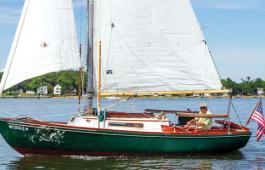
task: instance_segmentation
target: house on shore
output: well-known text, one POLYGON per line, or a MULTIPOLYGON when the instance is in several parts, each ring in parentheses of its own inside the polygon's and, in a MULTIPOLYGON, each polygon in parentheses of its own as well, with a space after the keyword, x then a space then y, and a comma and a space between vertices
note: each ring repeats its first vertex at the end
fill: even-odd
POLYGON ((35 93, 35 91, 30 90, 26 90, 26 94, 34 95, 35 93))
POLYGON ((37 94, 42 95, 47 95, 48 93, 48 87, 46 86, 40 86, 42 87, 38 87, 37 90, 37 94))
POLYGON ((61 95, 62 93, 62 85, 61 87, 58 83, 55 87, 54 85, 53 92, 53 94, 56 95, 61 95))
POLYGON ((264 95, 264 89, 262 88, 257 88, 257 95, 260 96, 264 95))

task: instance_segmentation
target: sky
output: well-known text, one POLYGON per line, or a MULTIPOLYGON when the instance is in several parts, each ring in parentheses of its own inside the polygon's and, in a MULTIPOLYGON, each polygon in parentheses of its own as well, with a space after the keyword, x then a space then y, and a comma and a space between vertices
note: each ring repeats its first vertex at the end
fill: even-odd
MULTIPOLYGON (((252 79, 259 78, 265 79, 265 0, 191 0, 194 9, 205 36, 208 45, 212 53, 213 57, 221 78, 230 78, 238 82, 240 82, 248 76, 252 79)), ((22 0, 0 0, 0 70, 4 68, 14 35, 24 1, 22 0)), ((73 0, 75 8, 75 12, 77 25, 84 21, 83 5, 86 0, 73 0)), ((82 32, 84 32, 85 28, 77 27, 78 34, 80 39, 84 39, 82 32)))

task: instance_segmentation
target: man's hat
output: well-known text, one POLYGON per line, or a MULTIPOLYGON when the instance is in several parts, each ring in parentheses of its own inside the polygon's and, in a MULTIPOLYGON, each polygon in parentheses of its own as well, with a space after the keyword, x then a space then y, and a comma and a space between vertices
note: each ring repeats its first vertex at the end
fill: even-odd
POLYGON ((207 105, 204 101, 203 103, 200 103, 200 107, 207 107, 207 105))

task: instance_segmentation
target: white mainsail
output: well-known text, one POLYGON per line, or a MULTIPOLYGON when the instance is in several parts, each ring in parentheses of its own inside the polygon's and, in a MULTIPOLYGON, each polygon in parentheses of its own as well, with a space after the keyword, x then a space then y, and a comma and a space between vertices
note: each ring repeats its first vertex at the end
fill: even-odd
MULTIPOLYGON (((222 87, 219 76, 200 27, 189 0, 94 0, 95 5, 94 14, 94 47, 97 48, 98 42, 102 41, 102 70, 101 91, 113 93, 124 92, 142 92, 194 90, 220 89, 222 87)), ((98 56, 98 49, 94 49, 94 67, 97 68, 98 61, 95 57, 98 56)), ((94 70, 95 84, 98 80, 98 69, 94 70)))
POLYGON ((24 6, 22 12, 16 33, 9 55, 0 87, 0 95, 5 90, 25 80, 48 73, 62 70, 79 69, 81 64, 79 56, 77 38, 75 27, 75 22, 74 18, 72 0, 25 0, 24 6))

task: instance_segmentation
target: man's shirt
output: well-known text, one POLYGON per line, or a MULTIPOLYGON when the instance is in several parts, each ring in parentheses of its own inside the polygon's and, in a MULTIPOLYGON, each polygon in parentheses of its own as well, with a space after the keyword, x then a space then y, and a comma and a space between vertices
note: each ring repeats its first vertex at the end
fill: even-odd
MULTIPOLYGON (((197 117, 195 118, 196 122, 197 124, 197 122, 205 124, 202 126, 198 126, 198 128, 205 129, 210 129, 212 125, 212 119, 210 118, 199 118, 197 117)), ((211 114, 211 113, 208 109, 207 112, 204 114, 211 114)), ((202 114, 200 110, 199 114, 202 114)))

